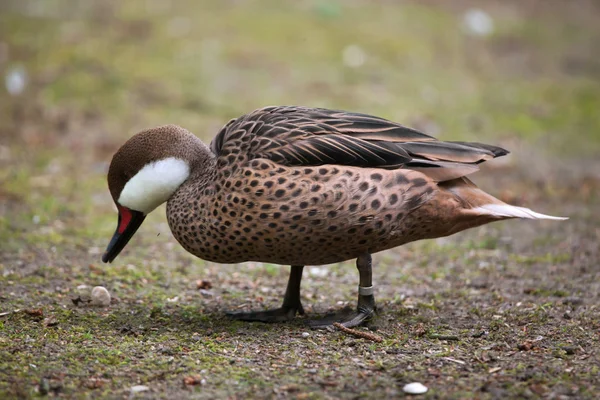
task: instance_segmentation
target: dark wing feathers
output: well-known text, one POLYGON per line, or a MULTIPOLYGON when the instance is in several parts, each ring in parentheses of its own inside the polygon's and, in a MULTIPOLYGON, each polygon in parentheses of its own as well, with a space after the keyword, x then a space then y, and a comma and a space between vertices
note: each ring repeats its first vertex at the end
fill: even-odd
POLYGON ((283 165, 310 166, 330 164, 389 169, 406 168, 418 170, 437 180, 453 179, 478 170, 477 164, 492 158, 504 155, 509 152, 493 145, 463 142, 443 142, 418 131, 384 119, 364 114, 314 108, 286 106, 263 108, 229 122, 211 142, 211 150, 219 156, 235 153, 244 152, 247 159, 266 158, 283 165))
POLYGON ((466 144, 451 142, 433 141, 435 142, 421 142, 403 143, 402 145, 411 155, 433 161, 451 161, 463 163, 476 163, 494 158, 494 154, 490 151, 479 147, 473 147, 466 144))
MULTIPOLYGON (((376 141, 370 141, 354 138, 348 134, 322 134, 311 137, 300 139, 283 144, 283 148, 287 154, 292 153, 295 159, 302 158, 304 165, 317 165, 330 164, 351 165, 363 167, 384 167, 390 164, 404 164, 413 159, 402 147, 390 142, 376 141)), ((259 155, 282 164, 290 164, 291 160, 283 156, 281 149, 271 148, 263 149, 259 155)), ((296 165, 294 161, 290 165, 296 165)))
POLYGON ((492 153, 494 157, 498 157, 506 155, 510 153, 508 150, 496 146, 485 144, 474 142, 465 142, 454 141, 449 143, 454 143, 463 145, 468 146, 473 148, 477 148, 486 150, 492 153))

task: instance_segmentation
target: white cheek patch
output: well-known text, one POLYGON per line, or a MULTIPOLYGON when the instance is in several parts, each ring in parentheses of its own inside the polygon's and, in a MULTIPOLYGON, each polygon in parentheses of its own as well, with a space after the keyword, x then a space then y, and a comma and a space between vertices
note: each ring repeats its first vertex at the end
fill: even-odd
POLYGON ((133 177, 127 182, 122 191, 118 200, 118 203, 133 210, 142 212, 148 214, 161 204, 168 200, 182 183, 189 177, 189 166, 185 161, 175 158, 166 158, 146 165, 133 177))

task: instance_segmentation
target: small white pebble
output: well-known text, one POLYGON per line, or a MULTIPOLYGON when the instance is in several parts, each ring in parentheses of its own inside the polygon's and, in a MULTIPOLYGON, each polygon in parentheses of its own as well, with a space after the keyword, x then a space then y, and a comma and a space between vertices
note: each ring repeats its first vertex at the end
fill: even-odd
POLYGON ((428 388, 422 384, 418 382, 415 382, 407 384, 403 387, 403 391, 408 394, 423 394, 427 392, 428 388))
POLYGON ((102 249, 99 247, 90 247, 88 250, 88 254, 93 255, 98 255, 103 253, 103 249, 102 249))
POLYGON ((360 46, 352 44, 345 47, 342 56, 344 65, 353 68, 357 68, 362 66, 365 62, 367 57, 365 52, 360 46))
POLYGON ((300 335, 304 338, 307 338, 311 335, 307 332, 304 332, 300 335))
POLYGON ((130 388, 132 394, 146 391, 150 390, 151 389, 147 386, 143 385, 137 385, 130 388))
POLYGON ((99 306, 106 306, 110 305, 111 301, 111 296, 107 289, 101 286, 97 286, 92 289, 91 296, 91 304, 99 306))
POLYGON ((494 29, 494 21, 490 15, 484 11, 479 9, 470 9, 464 14, 463 22, 468 32, 474 35, 481 36, 487 36, 493 33, 494 29))
POLYGON ((28 78, 26 70, 21 66, 17 66, 12 68, 6 73, 5 78, 5 86, 7 91, 13 96, 21 94, 25 88, 28 82, 28 78))
POLYGON ((328 271, 326 268, 316 267, 310 267, 309 270, 309 274, 316 277, 324 277, 328 275, 328 271))

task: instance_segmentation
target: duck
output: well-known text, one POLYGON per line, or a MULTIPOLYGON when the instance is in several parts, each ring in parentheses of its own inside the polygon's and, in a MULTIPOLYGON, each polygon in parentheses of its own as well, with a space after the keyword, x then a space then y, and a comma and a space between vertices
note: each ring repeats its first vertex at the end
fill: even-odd
POLYGON ((113 262, 141 225, 148 214, 165 202, 168 223, 174 237, 186 251, 202 259, 217 263, 261 262, 290 266, 290 273, 281 308, 231 313, 229 317, 244 321, 273 322, 289 321, 304 313, 300 292, 303 269, 306 265, 316 266, 355 260, 358 273, 358 297, 356 309, 327 321, 309 320, 314 327, 322 327, 337 322, 349 328, 364 324, 376 315, 375 292, 372 277, 372 255, 413 241, 442 237, 491 222, 515 218, 562 220, 566 218, 542 214, 527 208, 510 205, 481 190, 467 176, 477 171, 481 163, 508 154, 503 148, 483 143, 439 140, 422 132, 383 118, 354 112, 297 106, 272 106, 259 109, 228 122, 208 145, 187 130, 176 125, 159 126, 135 134, 114 154, 107 173, 108 188, 118 211, 117 228, 102 257, 103 263, 113 262))

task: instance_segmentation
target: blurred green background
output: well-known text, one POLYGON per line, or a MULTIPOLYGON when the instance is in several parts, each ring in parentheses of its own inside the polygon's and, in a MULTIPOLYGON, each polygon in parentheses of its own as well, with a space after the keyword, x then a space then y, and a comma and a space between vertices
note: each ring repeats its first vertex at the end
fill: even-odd
POLYGON ((170 122, 182 124, 208 140, 224 121, 262 106, 276 104, 300 104, 363 111, 420 127, 439 137, 530 140, 580 151, 599 150, 600 60, 595 51, 599 38, 596 3, 589 1, 381 1, 169 1, 46 1, 2 1, 0 67, 7 82, 12 72, 26 75, 23 90, 13 96, 2 90, 2 136, 26 136, 27 125, 44 123, 44 136, 74 133, 122 139, 143 127, 170 122))

